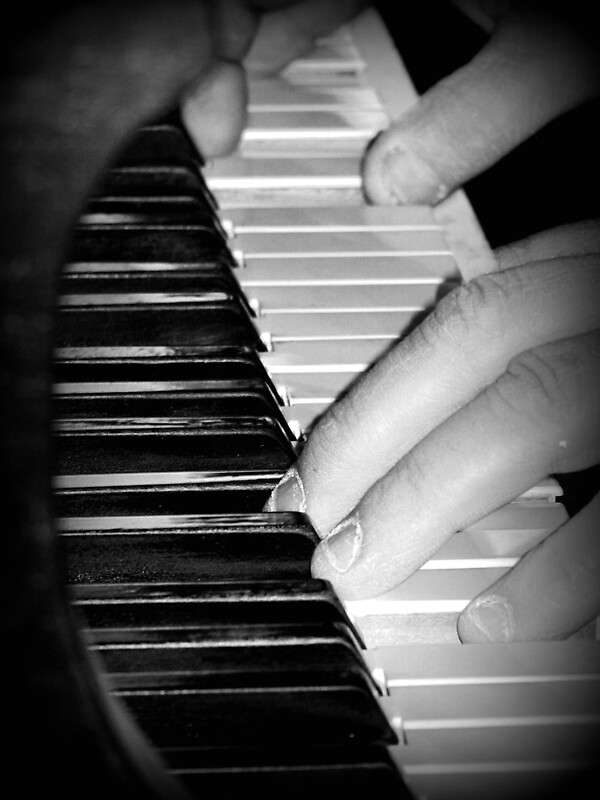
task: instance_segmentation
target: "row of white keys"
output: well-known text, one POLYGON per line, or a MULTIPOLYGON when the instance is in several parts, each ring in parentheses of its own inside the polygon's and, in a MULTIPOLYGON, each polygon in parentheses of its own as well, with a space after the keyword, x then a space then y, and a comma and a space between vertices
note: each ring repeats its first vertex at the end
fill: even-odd
POLYGON ((407 643, 432 644, 437 643, 458 644, 457 617, 472 599, 507 572, 521 556, 544 539, 568 518, 562 503, 545 500, 520 499, 502 507, 478 522, 455 534, 416 572, 398 587, 380 596, 366 600, 346 601, 347 610, 369 647, 407 643))
POLYGON ((343 207, 336 206, 318 208, 256 208, 226 209, 222 215, 231 234, 231 247, 239 261, 238 279, 257 315, 257 325, 270 351, 262 359, 290 406, 288 416, 307 430, 326 404, 339 395, 355 377, 390 347, 419 316, 434 304, 440 293, 458 280, 455 261, 429 208, 386 208, 359 206, 343 207))
POLYGON ((445 645, 403 645, 370 650, 365 657, 388 693, 381 702, 398 733, 399 744, 391 750, 415 796, 441 800, 553 796, 558 781, 571 781, 581 769, 597 767, 597 745, 600 732, 600 643, 573 639, 567 646, 560 642, 472 645, 452 648, 445 645))

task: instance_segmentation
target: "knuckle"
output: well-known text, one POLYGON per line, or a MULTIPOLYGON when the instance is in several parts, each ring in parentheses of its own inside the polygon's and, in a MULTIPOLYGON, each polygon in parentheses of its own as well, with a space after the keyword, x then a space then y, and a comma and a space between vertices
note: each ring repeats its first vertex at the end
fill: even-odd
POLYGON ((499 378, 494 386, 496 399, 511 411, 521 416, 526 415, 538 420, 548 418, 556 419, 561 417, 565 409, 564 384, 564 366, 563 359, 557 358, 545 348, 538 348, 521 353, 510 361, 504 374, 499 378))
POLYGON ((436 321, 444 330, 446 334, 460 342, 464 339, 465 331, 479 330, 482 335, 491 334, 504 328, 512 297, 521 290, 522 280, 518 274, 513 272, 491 274, 477 277, 449 292, 439 303, 434 313, 436 321))

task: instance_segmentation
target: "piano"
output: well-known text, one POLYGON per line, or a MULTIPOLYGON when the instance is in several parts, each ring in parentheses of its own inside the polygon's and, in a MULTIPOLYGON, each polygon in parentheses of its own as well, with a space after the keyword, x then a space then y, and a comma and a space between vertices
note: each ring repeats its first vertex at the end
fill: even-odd
POLYGON ((52 377, 52 451, 33 475, 51 477, 55 535, 29 522, 29 535, 8 543, 17 566, 23 553, 27 574, 8 575, 9 709, 15 765, 25 786, 39 779, 61 793, 172 798, 252 790, 266 797, 363 789, 409 800, 546 797, 579 787, 598 764, 600 652, 593 624, 567 642, 460 645, 455 619, 467 603, 567 518, 558 483, 551 478, 459 534, 407 582, 383 597, 342 604, 330 585, 312 578, 308 567, 317 536, 302 514, 262 512, 263 505, 320 414, 386 349, 420 319, 444 292, 486 267, 492 254, 465 194, 457 192, 437 209, 367 207, 361 193, 358 163, 368 141, 417 97, 410 78, 379 15, 371 8, 288 66, 280 77, 252 79, 248 126, 235 154, 204 164, 177 112, 144 123, 102 175, 77 220, 58 282, 52 377), (40 586, 48 599, 47 616, 33 602, 40 586))

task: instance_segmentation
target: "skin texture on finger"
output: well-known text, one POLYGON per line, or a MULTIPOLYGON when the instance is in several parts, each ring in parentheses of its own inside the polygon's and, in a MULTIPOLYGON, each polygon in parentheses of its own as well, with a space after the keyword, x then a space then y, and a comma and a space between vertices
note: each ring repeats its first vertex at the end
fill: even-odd
POLYGON ((600 332, 555 342, 522 354, 510 363, 503 376, 424 439, 367 492, 353 511, 315 550, 312 566, 314 576, 331 581, 341 598, 348 599, 371 597, 386 591, 405 580, 440 548, 453 534, 501 506, 555 470, 569 471, 593 465, 600 460, 600 332))
POLYGON ((437 204, 455 189, 490 166, 553 119, 598 94, 600 79, 597 48, 584 38, 569 19, 524 4, 502 18, 489 41, 470 63, 436 84, 374 141, 365 154, 363 168, 364 191, 368 199, 375 204, 437 204))
POLYGON ((495 259, 499 270, 511 268, 535 261, 581 255, 600 254, 600 220, 592 219, 574 223, 569 223, 541 233, 537 233, 517 242, 498 248, 494 252, 495 259))
POLYGON ((462 642, 562 640, 571 636, 600 614, 600 494, 559 529, 523 557, 517 565, 491 587, 472 601, 458 618, 458 630, 462 642))
POLYGON ((228 155, 234 150, 247 123, 247 88, 246 77, 243 67, 237 62, 218 61, 201 81, 188 89, 180 104, 182 120, 189 134, 202 156, 206 159, 228 155))
MULTIPOLYGON (((303 0, 292 4, 286 3, 287 7, 270 11, 261 17, 259 30, 245 59, 245 67, 249 72, 259 74, 276 74, 293 60, 307 53, 314 45, 316 40, 331 33, 354 17, 364 8, 371 4, 366 0, 303 0)), ((260 5, 273 5, 264 3, 260 5)))
MULTIPOLYGON (((338 401, 316 425, 296 462, 297 475, 302 484, 307 513, 322 537, 357 505, 365 491, 424 437, 492 383, 506 370, 509 361, 523 351, 556 340, 595 330, 600 324, 600 274, 597 257, 586 256, 580 258, 541 262, 476 279, 446 296, 427 319, 362 377, 345 397, 338 401)), ((271 507, 281 510, 298 510, 294 504, 299 494, 291 492, 289 481, 277 488, 271 507)))

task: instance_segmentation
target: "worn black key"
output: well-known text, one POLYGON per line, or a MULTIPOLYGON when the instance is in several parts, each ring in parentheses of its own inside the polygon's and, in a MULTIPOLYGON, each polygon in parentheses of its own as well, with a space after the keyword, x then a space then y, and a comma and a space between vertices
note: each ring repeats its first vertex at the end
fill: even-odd
POLYGON ((181 295, 191 296, 214 293, 237 295, 242 296, 242 291, 232 271, 224 265, 212 267, 191 265, 143 264, 100 264, 67 264, 61 275, 60 282, 61 298, 84 295, 90 303, 95 302, 102 303, 101 296, 112 295, 121 296, 121 303, 133 302, 135 295, 163 294, 166 300, 181 295))
POLYGON ((85 617, 113 691, 127 703, 150 738, 160 747, 218 745, 282 741, 343 742, 392 742, 396 739, 377 701, 378 688, 354 645, 341 630, 321 628, 321 634, 302 634, 302 625, 338 623, 352 631, 352 625, 326 583, 311 580, 286 582, 185 584, 113 585, 74 585, 75 603, 85 617), (152 634, 143 630, 141 640, 132 644, 130 632, 125 642, 106 639, 106 629, 123 624, 133 628, 153 626, 151 607, 161 604, 161 622, 152 634), (287 636, 252 636, 252 626, 282 624, 293 626, 287 636), (251 627, 236 639, 225 629, 240 624, 251 627), (212 631, 189 636, 196 626, 210 624, 212 631), (105 630, 105 639, 95 638, 99 627, 105 630), (186 626, 188 635, 184 635, 172 625, 186 626), (115 605, 120 606, 121 614, 115 618, 115 605), (92 617, 99 611, 102 624, 92 617))
POLYGON ((219 348, 185 347, 175 350, 165 347, 156 348, 151 352, 126 348, 124 352, 111 351, 110 354, 96 349, 75 350, 71 349, 56 349, 54 357, 54 380, 59 383, 103 382, 112 381, 184 381, 188 380, 207 381, 258 381, 268 385, 275 394, 271 379, 255 349, 251 347, 230 347, 219 348))
POLYGON ((310 560, 319 538, 304 515, 289 513, 200 516, 74 518, 58 519, 58 525, 67 559, 68 579, 70 583, 94 582, 183 581, 272 579, 287 580, 310 577, 310 560))
POLYGON ((72 587, 73 602, 87 627, 91 629, 152 627, 156 628, 210 626, 300 624, 316 622, 334 622, 353 627, 341 602, 329 584, 322 580, 310 579, 301 581, 226 581, 112 584, 108 583, 77 584, 72 587))
POLYGON ((233 462, 240 471, 269 471, 285 470, 293 461, 295 454, 292 444, 277 422, 270 418, 113 419, 80 421, 60 420, 55 423, 53 434, 55 457, 54 475, 104 475, 112 473, 144 473, 209 471, 214 472, 229 472, 233 462))
POLYGON ((89 361, 85 367, 76 361, 58 363, 56 371, 58 379, 54 383, 53 410, 56 418, 111 417, 194 417, 269 416, 275 418, 288 433, 290 440, 294 437, 281 410, 281 401, 261 364, 253 376, 223 378, 203 377, 203 369, 206 359, 196 364, 193 359, 161 358, 141 358, 126 361, 103 359, 89 361))
POLYGON ((288 745, 284 742, 261 748, 251 743, 244 747, 214 748, 167 748, 161 753, 170 771, 196 796, 211 792, 228 796, 251 796, 259 793, 262 800, 279 800, 283 797, 336 796, 352 796, 359 792, 365 792, 367 796, 387 797, 399 800, 411 800, 412 796, 405 784, 386 747, 379 745, 352 744, 346 745, 317 745, 307 742, 288 745))
POLYGON ((57 345, 61 348, 143 348, 164 347, 173 349, 192 346, 200 347, 249 346, 264 350, 264 346, 249 314, 236 297, 223 293, 210 292, 189 297, 171 297, 164 300, 133 297, 130 303, 124 302, 111 303, 106 297, 103 304, 95 299, 88 303, 86 298, 81 296, 63 297, 57 318, 57 345))
POLYGON ((161 659, 156 649, 148 647, 136 651, 127 647, 123 659, 109 658, 106 649, 102 653, 110 690, 125 702, 146 734, 157 747, 218 745, 227 746, 252 742, 266 744, 283 740, 290 742, 370 742, 395 743, 395 737, 379 704, 366 669, 352 649, 326 645, 258 648, 254 646, 210 650, 206 647, 160 650, 161 659), (115 672, 129 665, 139 671, 115 672))
POLYGON ((54 384, 53 410, 56 418, 113 417, 213 417, 274 416, 287 427, 279 408, 277 400, 266 386, 257 381, 248 380, 244 381, 207 381, 155 382, 145 384, 138 382, 83 383, 74 385, 54 384))
POLYGON ((257 513, 261 511, 269 496, 283 475, 283 471, 243 474, 236 470, 236 465, 232 462, 229 474, 217 473, 193 473, 186 475, 186 482, 181 481, 183 476, 167 474, 150 476, 147 482, 140 481, 144 476, 131 476, 130 483, 116 485, 113 478, 112 485, 75 485, 55 478, 54 501, 56 512, 61 517, 82 517, 114 515, 178 515, 201 514, 257 513), (163 482, 157 483, 159 477, 163 482))

